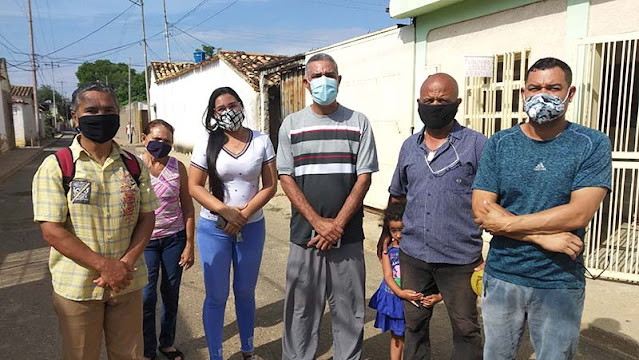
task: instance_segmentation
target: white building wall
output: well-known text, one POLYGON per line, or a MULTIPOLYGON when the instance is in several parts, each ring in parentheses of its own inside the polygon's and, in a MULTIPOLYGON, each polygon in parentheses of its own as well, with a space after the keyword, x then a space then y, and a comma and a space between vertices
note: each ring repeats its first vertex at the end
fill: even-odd
MULTIPOLYGON (((435 29, 429 32, 425 63, 418 63, 416 74, 423 74, 417 78, 417 89, 428 75, 435 72, 445 72, 454 77, 460 86, 460 98, 464 87, 465 76, 464 61, 464 56, 491 56, 508 52, 519 51, 527 48, 531 50, 529 66, 539 59, 550 56, 565 60, 566 54, 566 0, 559 1, 544 1, 479 18, 435 29)), ((456 119, 464 119, 464 106, 460 105, 456 119)))
POLYGON ((612 1, 606 0, 591 0, 590 3, 588 36, 614 35, 639 31, 639 1, 635 0, 616 0, 612 1))
MULTIPOLYGON (((380 169, 378 173, 373 174, 371 187, 364 201, 365 205, 380 209, 386 208, 388 198, 388 189, 397 161, 400 147, 404 140, 411 135, 411 117, 416 97, 412 90, 413 84, 414 30, 411 25, 400 28, 390 28, 307 53, 306 61, 313 55, 319 52, 330 54, 337 63, 342 80, 339 89, 338 102, 347 107, 365 114, 371 123, 376 142, 380 169)), ((312 102, 311 97, 307 95, 306 100, 309 106, 312 102)))
POLYGON ((156 105, 157 118, 161 118, 173 125, 175 129, 174 142, 176 146, 185 150, 190 150, 196 142, 205 139, 208 135, 203 125, 203 119, 211 93, 218 87, 228 86, 234 89, 242 99, 245 107, 246 118, 244 125, 252 129, 259 129, 259 115, 258 111, 259 101, 259 94, 233 69, 224 62, 219 60, 200 68, 195 69, 179 77, 157 84, 154 77, 150 88, 150 96, 153 102, 152 106, 156 105))

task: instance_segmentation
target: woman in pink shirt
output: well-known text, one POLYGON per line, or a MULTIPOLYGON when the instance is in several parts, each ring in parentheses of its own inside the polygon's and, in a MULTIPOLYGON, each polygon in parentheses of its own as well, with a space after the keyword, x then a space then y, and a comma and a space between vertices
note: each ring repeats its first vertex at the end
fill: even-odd
POLYGON ((144 252, 148 270, 148 285, 143 289, 144 309, 144 359, 155 359, 157 340, 156 336, 155 315, 157 296, 157 285, 160 269, 162 275, 160 289, 162 300, 162 316, 158 350, 170 359, 183 360, 184 356, 174 345, 180 284, 182 271, 190 268, 194 262, 194 206, 188 191, 188 179, 185 166, 173 157, 168 156, 172 148, 174 128, 166 122, 158 119, 150 122, 144 130, 142 137, 146 150, 141 156, 150 171, 153 189, 160 201, 160 206, 155 212, 155 229, 144 252))

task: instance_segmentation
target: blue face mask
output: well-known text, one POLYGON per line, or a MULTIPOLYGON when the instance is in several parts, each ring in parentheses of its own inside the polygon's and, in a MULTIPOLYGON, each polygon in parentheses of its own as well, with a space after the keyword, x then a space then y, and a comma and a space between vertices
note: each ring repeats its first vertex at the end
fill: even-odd
POLYGON ((338 83, 336 79, 331 78, 324 76, 314 79, 310 82, 310 86, 311 94, 313 101, 319 105, 326 106, 332 104, 336 99, 338 91, 338 83))

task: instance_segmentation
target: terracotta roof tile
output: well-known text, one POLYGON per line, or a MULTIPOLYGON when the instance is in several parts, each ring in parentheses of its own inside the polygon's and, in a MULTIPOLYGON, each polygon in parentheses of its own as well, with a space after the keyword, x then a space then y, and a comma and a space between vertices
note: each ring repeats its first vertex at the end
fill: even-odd
MULTIPOLYGON (((241 51, 229 51, 221 50, 217 54, 235 68, 256 91, 259 91, 259 83, 260 73, 258 69, 261 66, 273 61, 280 60, 287 58, 289 56, 262 54, 252 53, 248 53, 241 51)), ((267 77, 270 86, 271 84, 271 77, 267 77)))
MULTIPOLYGON (((199 63, 181 63, 151 62, 157 84, 170 79, 175 78, 191 71, 199 67, 200 68, 210 63, 220 59, 226 63, 232 68, 252 86, 254 90, 259 91, 259 67, 270 62, 287 58, 288 56, 251 53, 247 53, 242 51, 234 51, 220 50, 217 54, 199 63)), ((267 77, 268 84, 271 85, 278 82, 280 79, 273 79, 280 74, 272 74, 267 77)))
POLYGON ((152 61, 151 64, 157 82, 161 82, 169 79, 176 76, 184 72, 194 65, 194 63, 186 62, 156 62, 152 61))
POLYGON ((22 97, 31 97, 33 93, 33 87, 31 86, 11 85, 11 96, 22 97))

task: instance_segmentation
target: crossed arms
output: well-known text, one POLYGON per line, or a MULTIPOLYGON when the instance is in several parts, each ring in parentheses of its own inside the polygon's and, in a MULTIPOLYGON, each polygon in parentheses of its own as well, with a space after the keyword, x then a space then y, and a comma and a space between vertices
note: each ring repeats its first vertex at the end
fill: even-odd
POLYGON ((489 191, 479 190, 473 190, 472 201, 472 208, 476 223, 484 230, 494 235, 501 235, 517 240, 536 244, 547 251, 565 253, 574 260, 581 252, 583 244, 580 238, 569 232, 577 229, 586 227, 592 218, 607 193, 608 189, 601 187, 586 187, 572 192, 569 203, 555 207, 536 213, 517 216, 509 212, 498 204, 498 195, 489 191))

